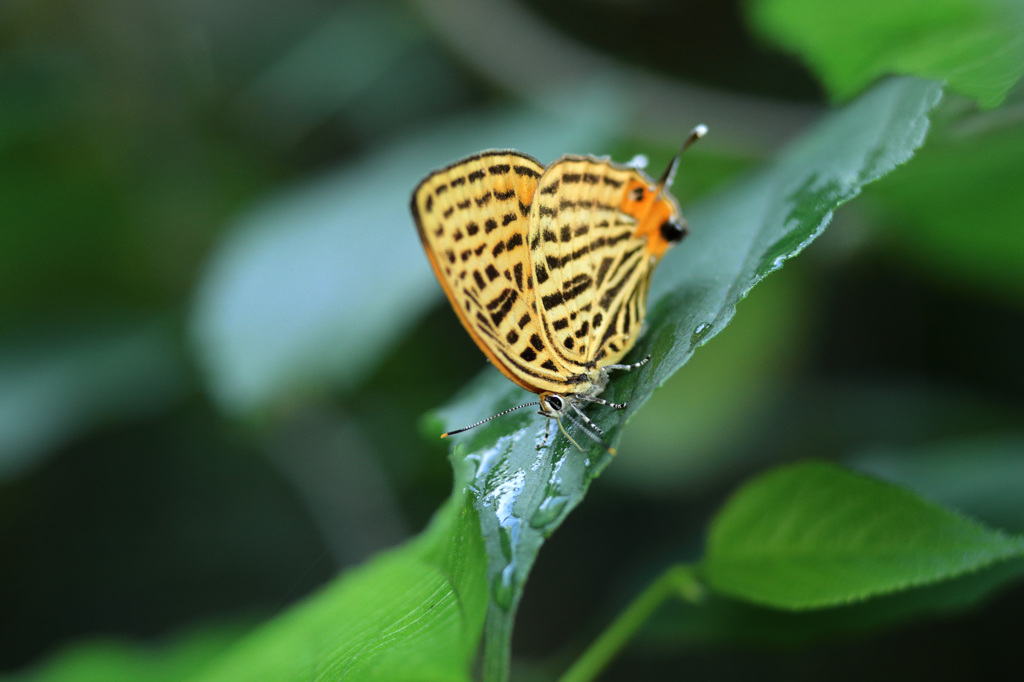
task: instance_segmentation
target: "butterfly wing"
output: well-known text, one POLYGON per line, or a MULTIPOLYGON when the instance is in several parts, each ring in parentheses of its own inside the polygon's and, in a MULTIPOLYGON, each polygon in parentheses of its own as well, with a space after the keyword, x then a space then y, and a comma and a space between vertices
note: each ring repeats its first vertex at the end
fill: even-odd
POLYGON ((527 243, 531 206, 543 167, 533 158, 509 150, 477 154, 427 176, 414 191, 411 208, 424 246, 439 281, 466 330, 491 362, 510 379, 530 392, 567 392, 567 380, 550 347, 543 342, 535 302, 535 291, 527 243))
POLYGON ((544 337, 560 361, 577 373, 619 361, 635 345, 646 311, 646 299, 651 272, 668 244, 658 228, 662 222, 678 217, 678 207, 670 196, 660 194, 650 181, 636 169, 588 157, 568 156, 551 165, 541 177, 531 211, 529 243, 536 285, 536 296, 544 337))

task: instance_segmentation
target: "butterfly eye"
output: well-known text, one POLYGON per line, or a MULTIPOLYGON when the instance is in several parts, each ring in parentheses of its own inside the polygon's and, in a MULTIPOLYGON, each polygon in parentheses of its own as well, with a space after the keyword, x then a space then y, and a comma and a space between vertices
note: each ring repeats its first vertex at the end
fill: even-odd
POLYGON ((559 396, 553 395, 545 399, 548 406, 551 410, 555 412, 559 412, 563 409, 564 405, 562 400, 559 396))
POLYGON ((645 192, 643 187, 635 187, 631 192, 631 199, 636 202, 643 200, 645 192))
POLYGON ((689 232, 685 222, 681 223, 674 220, 667 220, 659 226, 661 235, 666 241, 673 242, 678 242, 689 232))

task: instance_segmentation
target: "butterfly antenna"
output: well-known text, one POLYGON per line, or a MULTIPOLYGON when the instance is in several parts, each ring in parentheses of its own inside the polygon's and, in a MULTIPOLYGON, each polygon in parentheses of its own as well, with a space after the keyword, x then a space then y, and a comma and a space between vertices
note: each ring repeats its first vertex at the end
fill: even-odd
POLYGON ((531 406, 540 405, 540 402, 535 401, 507 409, 492 416, 469 426, 443 433, 441 438, 467 431, 492 420, 505 415, 516 410, 531 406))
POLYGON ((669 164, 658 183, 658 192, 671 187, 681 154, 694 143, 705 135, 708 130, 705 125, 701 124, 693 129, 682 145, 680 149, 669 164))

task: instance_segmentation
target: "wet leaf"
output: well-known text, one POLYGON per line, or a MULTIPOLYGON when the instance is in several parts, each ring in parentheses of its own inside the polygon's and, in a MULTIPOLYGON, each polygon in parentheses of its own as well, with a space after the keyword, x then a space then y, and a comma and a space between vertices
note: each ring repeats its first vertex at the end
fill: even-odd
MULTIPOLYGON (((624 415, 605 408, 588 410, 614 444, 628 415, 640 407, 652 391, 687 360, 695 348, 719 332, 733 316, 737 304, 757 282, 807 246, 826 227, 835 208, 857 195, 862 187, 910 158, 928 130, 928 113, 941 96, 937 84, 913 79, 892 79, 841 111, 835 112, 770 165, 702 203, 685 209, 693 234, 665 258, 653 281, 649 303, 648 329, 626 361, 651 353, 653 361, 642 369, 614 379, 607 392, 609 400, 630 402, 624 415)), ((488 679, 501 679, 507 672, 512 624, 526 579, 542 544, 584 496, 589 485, 611 459, 599 446, 580 454, 551 423, 523 409, 460 436, 452 456, 458 479, 470 480, 468 489, 478 511, 488 554, 488 579, 492 600, 487 619, 487 650, 483 668, 488 679)), ((491 369, 440 415, 447 428, 461 427, 533 398, 491 369)))

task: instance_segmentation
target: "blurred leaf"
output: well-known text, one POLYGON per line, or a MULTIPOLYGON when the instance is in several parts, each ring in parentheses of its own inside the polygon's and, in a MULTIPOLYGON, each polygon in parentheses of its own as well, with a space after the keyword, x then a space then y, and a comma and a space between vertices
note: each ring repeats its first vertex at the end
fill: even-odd
POLYGON ((425 110, 458 101, 459 89, 448 69, 437 68, 437 48, 429 44, 406 5, 363 1, 346 3, 322 20, 317 27, 250 84, 240 103, 240 109, 270 135, 277 145, 292 144, 336 113, 346 111, 348 123, 361 122, 363 128, 378 133, 395 129, 396 125, 423 115, 425 110))
POLYGON ((212 259, 197 292, 191 328, 214 395, 229 412, 244 413, 286 400, 296 393, 330 386, 348 390, 368 374, 400 337, 440 295, 412 223, 408 201, 417 182, 433 169, 484 148, 511 147, 548 161, 570 150, 598 152, 618 116, 616 107, 598 91, 575 92, 553 103, 551 112, 507 111, 479 115, 430 129, 378 151, 375 155, 264 202, 241 217, 212 259))
POLYGON ((1020 191, 1020 182, 1024 174, 1024 129, 1017 127, 964 135, 951 131, 924 150, 917 162, 878 188, 873 195, 894 218, 884 237, 893 244, 902 257, 944 278, 955 280, 1018 302, 1024 302, 1024 229, 1020 220, 1024 212, 1024 195, 1020 191))
MULTIPOLYGON (((631 403, 625 414, 605 409, 591 411, 591 416, 615 443, 626 417, 646 401, 652 391, 680 367, 698 346, 729 324, 737 304, 756 283, 806 246, 825 228, 835 208, 858 194, 862 187, 911 157, 928 129, 928 113, 941 96, 938 84, 912 79, 892 79, 824 121, 767 167, 686 212, 694 233, 665 258, 651 286, 647 331, 630 357, 637 359, 650 352, 654 360, 641 370, 617 377, 608 388, 609 400, 631 403)), ((490 422, 461 438, 452 455, 458 478, 467 477, 482 526, 489 559, 488 579, 493 596, 486 629, 485 677, 501 680, 507 673, 512 622, 527 577, 542 544, 583 497, 591 481, 610 461, 597 445, 587 454, 577 452, 548 421, 521 412, 490 422)), ((524 393, 491 369, 440 415, 447 427, 462 427, 524 401, 524 393)))
POLYGON ((35 317, 40 309, 49 314, 88 313, 96 309, 162 309, 175 304, 191 283, 214 228, 223 223, 225 214, 263 182, 267 160, 232 134, 224 134, 215 104, 200 94, 196 71, 189 62, 187 32, 203 33, 193 18, 176 25, 170 17, 177 8, 115 2, 83 6, 73 20, 52 3, 3 3, 4 49, 0 54, 0 293, 0 318, 35 317))
POLYGON ((755 27, 770 40, 802 56, 813 67, 836 98, 848 99, 881 77, 892 74, 913 75, 947 82, 950 89, 977 100, 984 108, 998 105, 1024 72, 1024 8, 1015 0, 861 0, 827 4, 813 0, 761 0, 750 3, 750 17, 755 27))
POLYGON ((942 442, 911 449, 874 448, 846 460, 847 464, 857 470, 908 488, 929 499, 967 514, 990 524, 1017 531, 1024 530, 1024 507, 1020 504, 1024 497, 1024 436, 1014 435, 942 442))
POLYGON ((18 338, 9 338, 0 348, 0 479, 14 475, 34 459, 99 424, 150 414, 164 407, 184 392, 185 363, 166 325, 155 323, 97 322, 84 325, 69 325, 23 334, 18 338))
POLYGON ((273 104, 279 107, 274 118, 294 112, 315 121, 346 104, 388 71, 414 43, 418 35, 414 25, 398 13, 394 7, 378 3, 350 2, 324 20, 292 50, 265 72, 251 87, 250 97, 257 98, 252 106, 263 107, 273 104), (358 69, 346 68, 357 60, 361 63, 358 69))
POLYGON ((758 603, 782 608, 801 609, 839 605, 961 576, 1008 559, 1024 557, 1024 538, 1007 536, 927 502, 902 489, 821 463, 804 463, 778 469, 744 486, 726 505, 712 524, 706 556, 702 564, 704 577, 713 588, 725 594, 758 603))
POLYGON ((149 682, 179 682, 195 674, 240 637, 242 628, 221 626, 204 628, 176 638, 160 647, 113 640, 88 640, 77 644, 53 656, 43 663, 13 675, 0 677, 5 682, 136 682, 143 679, 149 682))
POLYGON ((378 680, 385 682, 404 680, 470 680, 469 671, 477 652, 486 604, 485 561, 475 514, 457 491, 422 534, 403 546, 387 552, 336 579, 330 586, 248 636, 196 679, 208 682, 224 680, 378 680))

